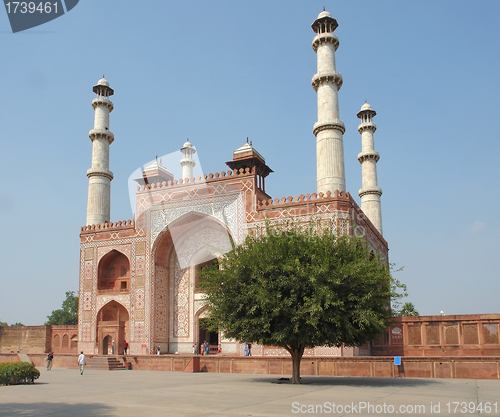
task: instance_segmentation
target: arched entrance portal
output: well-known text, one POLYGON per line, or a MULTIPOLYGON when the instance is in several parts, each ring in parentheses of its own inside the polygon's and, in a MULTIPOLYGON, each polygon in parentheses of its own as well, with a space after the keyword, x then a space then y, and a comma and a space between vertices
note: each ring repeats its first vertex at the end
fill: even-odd
POLYGON ((102 355, 114 354, 116 355, 124 353, 124 342, 129 339, 129 315, 126 309, 122 305, 115 301, 111 301, 111 302, 102 307, 98 314, 97 338, 98 348, 98 353, 102 355))
POLYGON ((199 322, 199 337, 200 345, 204 343, 206 341, 209 345, 211 349, 211 351, 213 351, 217 349, 219 344, 219 336, 218 332, 210 332, 210 331, 206 329, 206 326, 205 319, 200 319, 199 322))

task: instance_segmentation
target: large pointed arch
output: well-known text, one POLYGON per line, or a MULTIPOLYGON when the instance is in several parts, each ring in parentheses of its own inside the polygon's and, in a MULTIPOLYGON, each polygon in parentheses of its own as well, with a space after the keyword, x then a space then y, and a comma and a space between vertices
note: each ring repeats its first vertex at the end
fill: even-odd
POLYGON ((151 268, 152 272, 151 287, 152 296, 151 324, 151 338, 153 345, 162 345, 162 350, 191 352, 193 343, 198 339, 197 321, 194 317, 194 310, 199 298, 195 293, 200 263, 208 264, 215 261, 221 255, 232 249, 233 241, 231 234, 227 227, 216 218, 193 211, 179 217, 159 234, 152 247, 151 268))

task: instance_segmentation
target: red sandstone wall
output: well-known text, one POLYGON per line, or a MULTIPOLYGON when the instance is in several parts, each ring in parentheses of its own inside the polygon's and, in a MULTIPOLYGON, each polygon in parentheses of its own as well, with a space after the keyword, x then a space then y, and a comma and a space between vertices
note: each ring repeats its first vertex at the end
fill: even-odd
MULTIPOLYGON (((460 378, 483 379, 500 379, 500 357, 403 357, 401 368, 401 377, 412 378, 460 378)), ((301 363, 301 376, 334 376, 389 377, 399 376, 399 372, 393 363, 393 357, 332 357, 328 358, 304 357, 301 363)), ((209 356, 200 358, 200 372, 261 374, 272 374, 290 377, 292 372, 291 359, 282 357, 243 357, 209 356)), ((132 363, 132 370, 184 371, 193 372, 189 367, 192 357, 186 356, 162 355, 160 356, 153 355, 149 356, 127 356, 127 360, 132 363)), ((77 355, 54 355, 53 368, 77 368, 77 355)), ((29 359, 38 367, 44 367, 46 355, 42 354, 30 354, 29 359)), ((0 354, 0 362, 18 361, 17 355, 5 354, 0 354)))
POLYGON ((480 357, 489 356, 500 356, 500 314, 494 314, 478 315, 423 316, 417 317, 403 317, 395 318, 392 326, 386 330, 385 334, 372 341, 371 354, 375 356, 410 356, 435 357, 476 356, 480 357))
MULTIPOLYGON (((500 357, 487 357, 483 358, 473 357, 434 357, 430 358, 412 357, 402 358, 401 377, 414 378, 459 378, 500 379, 500 357)), ((301 376, 349 376, 372 377, 392 377, 399 376, 399 372, 395 366, 392 357, 332 357, 328 358, 304 357, 301 363, 301 376)), ((200 372, 260 374, 272 374, 290 376, 292 372, 292 363, 290 358, 278 357, 248 357, 204 356, 200 359, 200 372)), ((192 357, 160 356, 144 356, 131 360, 133 369, 146 370, 181 371, 185 369, 192 357)), ((185 370, 191 372, 190 368, 185 370)))
POLYGON ((20 353, 43 353, 47 351, 50 341, 50 326, 21 326, 19 327, 0 327, 0 353, 6 353, 17 352, 19 347, 20 353))

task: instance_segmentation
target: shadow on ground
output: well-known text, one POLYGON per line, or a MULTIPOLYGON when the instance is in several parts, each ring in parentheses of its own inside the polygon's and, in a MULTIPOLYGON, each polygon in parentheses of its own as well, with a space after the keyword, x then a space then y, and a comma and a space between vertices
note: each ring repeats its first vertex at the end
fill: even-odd
POLYGON ((114 409, 104 404, 95 404, 77 403, 73 404, 65 403, 51 403, 47 402, 37 403, 13 403, 4 403, 0 405, 0 416, 4 417, 19 416, 36 416, 65 417, 69 416, 76 417, 105 417, 115 415, 112 413, 114 409))
MULTIPOLYGON (((301 377, 301 385, 334 386, 370 387, 402 387, 421 386, 438 385, 442 383, 438 380, 403 378, 388 378, 366 377, 301 377)), ((281 378, 272 379, 256 378, 252 380, 255 382, 264 382, 276 384, 291 384, 291 378, 281 378)))

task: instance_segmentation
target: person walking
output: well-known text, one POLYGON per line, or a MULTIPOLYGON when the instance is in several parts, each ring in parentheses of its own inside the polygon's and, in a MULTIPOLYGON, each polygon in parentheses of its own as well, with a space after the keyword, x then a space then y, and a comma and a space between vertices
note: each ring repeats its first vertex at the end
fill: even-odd
POLYGON ((47 370, 51 370, 52 366, 52 362, 54 354, 51 350, 47 355, 47 370))
POLYGON ((252 356, 251 351, 252 346, 251 343, 248 343, 248 356, 252 356))
POLYGON ((127 355, 127 351, 129 346, 128 342, 124 341, 124 354, 127 355))
POLYGON ((83 351, 82 350, 78 358, 78 362, 79 366, 80 374, 83 375, 84 369, 84 367, 86 363, 86 359, 84 353, 83 355, 83 351))

